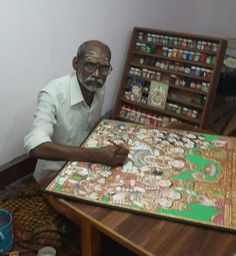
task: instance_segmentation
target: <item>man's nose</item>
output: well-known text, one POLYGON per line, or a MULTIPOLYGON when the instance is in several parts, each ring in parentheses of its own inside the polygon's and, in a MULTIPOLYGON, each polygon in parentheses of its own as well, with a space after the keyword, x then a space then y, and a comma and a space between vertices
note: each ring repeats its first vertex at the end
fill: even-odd
POLYGON ((100 76, 100 72, 98 67, 96 67, 96 68, 93 73, 93 74, 95 77, 99 77, 100 76))

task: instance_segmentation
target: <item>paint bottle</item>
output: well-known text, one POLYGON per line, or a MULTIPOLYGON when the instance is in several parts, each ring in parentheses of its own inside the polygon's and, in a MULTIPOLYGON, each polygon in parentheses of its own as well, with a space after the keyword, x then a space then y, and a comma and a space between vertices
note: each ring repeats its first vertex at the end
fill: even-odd
POLYGON ((141 41, 143 40, 143 32, 139 32, 138 35, 138 40, 141 41))
POLYGON ((199 52, 195 52, 194 56, 194 60, 195 62, 199 62, 200 58, 200 53, 199 52))

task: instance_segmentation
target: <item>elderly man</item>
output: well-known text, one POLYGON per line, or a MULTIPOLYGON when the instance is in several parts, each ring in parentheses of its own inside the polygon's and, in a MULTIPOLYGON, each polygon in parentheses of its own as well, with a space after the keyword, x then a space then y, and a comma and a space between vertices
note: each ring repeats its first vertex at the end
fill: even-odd
POLYGON ((104 84, 108 75, 112 69, 110 62, 111 56, 111 52, 108 46, 100 41, 92 40, 83 43, 78 49, 77 56, 73 58, 73 67, 75 72, 52 81, 44 88, 39 92, 37 109, 32 129, 25 138, 25 148, 30 155, 39 158, 34 174, 35 179, 39 181, 52 172, 60 169, 65 162, 71 160, 96 162, 108 165, 118 165, 124 162, 128 154, 128 150, 122 145, 118 146, 114 145, 103 147, 99 149, 87 149, 78 147, 85 139, 96 125, 100 118, 104 96, 104 84))

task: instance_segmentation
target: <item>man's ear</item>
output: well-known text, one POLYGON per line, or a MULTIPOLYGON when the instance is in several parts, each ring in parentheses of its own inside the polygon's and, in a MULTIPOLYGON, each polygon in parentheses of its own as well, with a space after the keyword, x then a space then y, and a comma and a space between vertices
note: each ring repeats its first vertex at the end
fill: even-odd
POLYGON ((76 55, 73 59, 72 63, 74 70, 78 70, 79 64, 79 60, 77 56, 76 55))

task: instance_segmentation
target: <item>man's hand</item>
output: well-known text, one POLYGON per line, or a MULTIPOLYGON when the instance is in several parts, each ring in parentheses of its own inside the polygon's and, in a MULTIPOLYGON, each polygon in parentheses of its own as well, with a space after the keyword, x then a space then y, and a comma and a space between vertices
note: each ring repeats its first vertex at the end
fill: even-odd
POLYGON ((124 144, 120 144, 118 145, 111 145, 100 148, 96 150, 95 150, 94 154, 96 154, 96 162, 101 163, 107 165, 113 166, 122 165, 125 161, 129 153, 129 151, 126 145, 124 144))
POLYGON ((67 146, 58 144, 51 142, 46 142, 34 148, 36 149, 31 150, 30 154, 35 157, 48 160, 67 161, 77 161, 94 162, 112 166, 122 165, 125 161, 128 155, 129 151, 125 144, 113 145, 106 146, 98 149, 96 148, 82 148, 71 146, 67 146))

